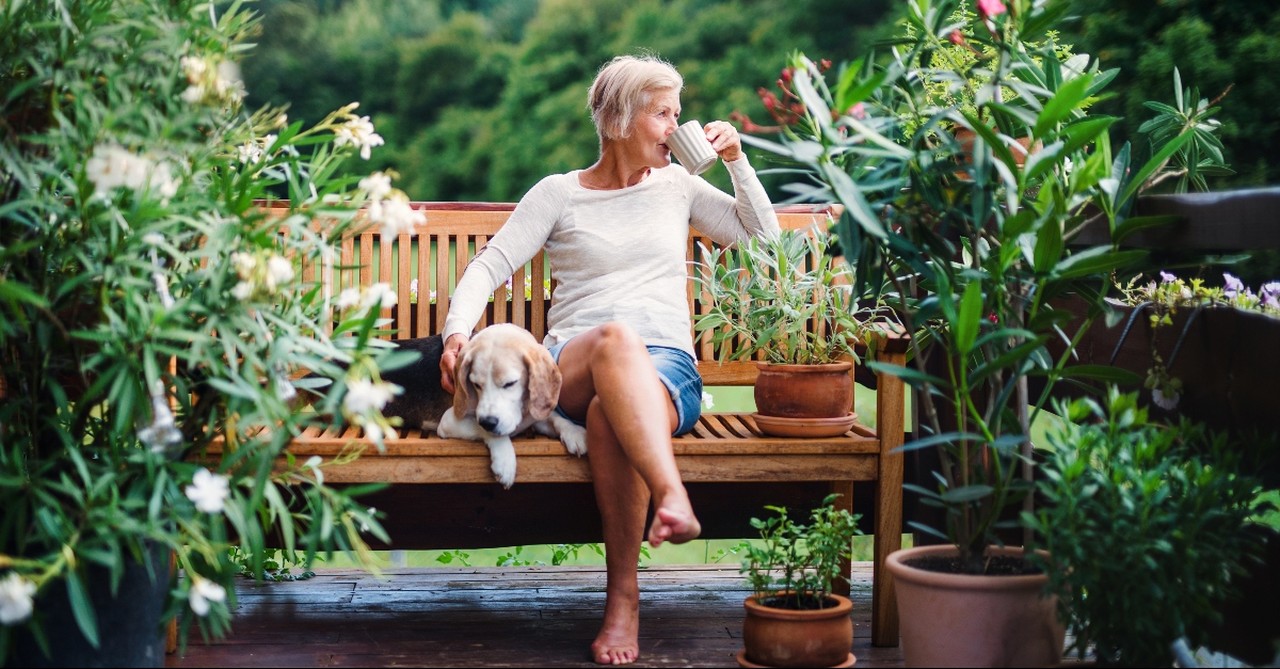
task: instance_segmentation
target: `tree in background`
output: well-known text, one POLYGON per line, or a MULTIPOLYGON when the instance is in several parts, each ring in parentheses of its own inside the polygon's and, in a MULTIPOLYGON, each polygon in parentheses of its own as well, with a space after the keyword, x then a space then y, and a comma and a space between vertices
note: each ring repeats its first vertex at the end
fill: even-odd
MULTIPOLYGON (((315 121, 327 110, 359 99, 387 141, 384 152, 365 168, 397 170, 404 189, 416 200, 516 200, 543 175, 590 165, 597 153, 596 140, 585 107, 585 95, 596 69, 613 55, 649 50, 674 63, 685 77, 684 117, 708 120, 741 111, 758 118, 766 114, 756 91, 773 87, 788 56, 795 50, 835 62, 854 58, 891 30, 907 6, 900 0, 795 0, 785 3, 756 0, 260 0, 264 29, 245 63, 245 79, 256 103, 289 104, 291 117, 315 121)), ((1210 99, 1230 89, 1219 105, 1226 160, 1238 173, 1218 185, 1251 185, 1280 182, 1280 165, 1266 153, 1280 143, 1280 85, 1269 74, 1280 68, 1280 47, 1269 36, 1280 32, 1280 11, 1252 0, 1197 1, 1079 0, 1072 7, 1079 20, 1064 25, 1063 41, 1108 62, 1124 64, 1112 98, 1098 102, 1100 111, 1124 117, 1112 131, 1121 138, 1138 137, 1143 101, 1166 98, 1173 67, 1179 67, 1183 85, 1210 99)), ((728 186, 724 170, 712 170, 707 177, 721 187, 728 186)), ((765 186, 776 192, 773 178, 764 174, 765 186)), ((752 159, 763 168, 766 158, 753 152, 752 159)))
MULTIPOLYGON (((243 69, 248 88, 264 101, 290 105, 290 115, 303 120, 317 115, 337 101, 362 100, 361 113, 370 114, 386 141, 384 152, 365 167, 398 171, 403 188, 416 200, 515 200, 544 175, 590 165, 598 150, 585 103, 586 91, 599 66, 615 55, 649 50, 673 62, 688 80, 682 100, 685 118, 728 118, 734 110, 760 106, 754 91, 773 82, 785 57, 797 47, 838 58, 854 51, 883 20, 893 0, 870 0, 851 6, 836 0, 801 0, 785 5, 757 0, 597 0, 588 3, 566 0, 265 0, 257 6, 264 15, 263 30, 243 69)), ((714 171, 709 177, 727 187, 727 175, 714 171)))
POLYGON ((1271 157, 1280 141, 1280 83, 1273 74, 1280 68, 1280 46, 1273 37, 1280 31, 1280 7, 1276 3, 1244 0, 1149 2, 1145 0, 1077 0, 1072 7, 1081 20, 1068 30, 1065 40, 1074 42, 1078 52, 1092 53, 1107 62, 1124 64, 1113 88, 1118 97, 1099 103, 1099 109, 1123 117, 1121 132, 1136 138, 1138 125, 1145 116, 1142 105, 1145 100, 1163 99, 1171 83, 1168 74, 1176 65, 1184 86, 1198 89, 1209 100, 1226 93, 1220 102, 1221 135, 1226 149, 1226 161, 1238 174, 1230 181, 1240 186, 1280 183, 1280 162, 1271 157))

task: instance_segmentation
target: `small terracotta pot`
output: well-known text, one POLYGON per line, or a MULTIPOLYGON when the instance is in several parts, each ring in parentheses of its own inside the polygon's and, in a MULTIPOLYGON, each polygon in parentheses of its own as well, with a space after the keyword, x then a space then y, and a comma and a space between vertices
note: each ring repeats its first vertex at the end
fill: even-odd
POLYGON ((822 609, 796 610, 762 605, 754 594, 745 599, 746 616, 743 628, 744 666, 797 667, 824 667, 849 666, 853 635, 851 615, 852 603, 848 598, 837 595, 830 595, 837 605, 822 609))

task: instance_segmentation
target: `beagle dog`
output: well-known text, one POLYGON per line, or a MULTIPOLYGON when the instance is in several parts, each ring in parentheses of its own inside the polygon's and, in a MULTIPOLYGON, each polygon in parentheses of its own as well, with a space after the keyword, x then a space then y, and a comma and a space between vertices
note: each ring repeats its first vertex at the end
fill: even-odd
POLYGON ((586 429, 555 412, 562 381, 561 373, 550 353, 525 329, 512 324, 494 324, 479 331, 461 349, 455 371, 455 390, 452 407, 444 412, 435 431, 440 437, 484 441, 490 452, 492 472, 505 489, 513 486, 516 473, 516 456, 510 437, 531 428, 546 436, 559 438, 570 454, 580 456, 586 453, 586 429))

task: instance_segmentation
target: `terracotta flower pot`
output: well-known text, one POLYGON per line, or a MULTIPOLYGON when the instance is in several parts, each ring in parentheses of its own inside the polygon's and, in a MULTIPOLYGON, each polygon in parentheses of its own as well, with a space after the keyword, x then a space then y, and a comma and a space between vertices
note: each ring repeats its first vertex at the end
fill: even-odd
POLYGON ((827 418, 843 416, 850 412, 853 402, 853 384, 849 373, 853 364, 847 361, 820 365, 799 365, 758 363, 759 373, 754 390, 757 411, 763 415, 793 418, 827 418))
POLYGON ((739 664, 748 667, 758 666, 773 667, 825 667, 852 666, 855 659, 850 650, 852 646, 852 603, 848 598, 831 594, 829 598, 836 601, 836 606, 820 609, 798 610, 765 606, 752 594, 744 602, 746 613, 743 629, 744 650, 739 657, 739 664))
POLYGON ((829 364, 805 365, 758 363, 759 373, 753 390, 758 417, 757 425, 763 433, 778 436, 822 437, 842 434, 849 429, 856 418, 852 411, 853 399, 852 363, 847 361, 829 364))
MULTIPOLYGON (((1057 597, 1043 597, 1041 593, 1047 581, 1047 575, 974 575, 933 571, 912 566, 912 561, 920 558, 956 556, 957 550, 953 545, 932 545, 894 551, 887 557, 886 567, 893 576, 901 628, 901 640, 905 665, 911 667, 951 666, 996 667, 1031 667, 1057 665, 1061 660, 1064 643, 1064 628, 1057 619, 1057 597)), ((1021 557, 1023 549, 1015 547, 993 548, 988 549, 998 555, 1021 557)))

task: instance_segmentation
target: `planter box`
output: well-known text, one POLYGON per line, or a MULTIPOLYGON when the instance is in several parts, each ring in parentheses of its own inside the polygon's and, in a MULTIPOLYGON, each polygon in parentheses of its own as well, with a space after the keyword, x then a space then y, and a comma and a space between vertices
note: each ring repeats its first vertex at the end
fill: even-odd
MULTIPOLYGON (((1183 381, 1183 394, 1176 408, 1170 412, 1151 405, 1152 414, 1166 419, 1182 414, 1216 428, 1236 431, 1258 430, 1275 431, 1275 418, 1280 415, 1280 393, 1275 389, 1280 376, 1280 356, 1274 351, 1280 339, 1280 319, 1253 312, 1224 307, 1207 307, 1199 309, 1181 309, 1173 318, 1173 324, 1159 328, 1156 348, 1168 366, 1170 374, 1183 381)), ((1150 310, 1121 305, 1122 321, 1110 329, 1100 320, 1095 322, 1077 347, 1078 363, 1112 365, 1130 371, 1144 378, 1152 364, 1152 330, 1148 317, 1150 310)), ((1055 394, 1065 394, 1070 390, 1063 384, 1058 384, 1055 394)), ((1068 302, 1059 306, 1081 313, 1081 309, 1068 302)), ((1141 396, 1150 404, 1150 390, 1141 389, 1141 396)), ((1062 345, 1057 342, 1055 355, 1061 355, 1062 345)), ((1074 331, 1079 318, 1066 331, 1074 331)))

